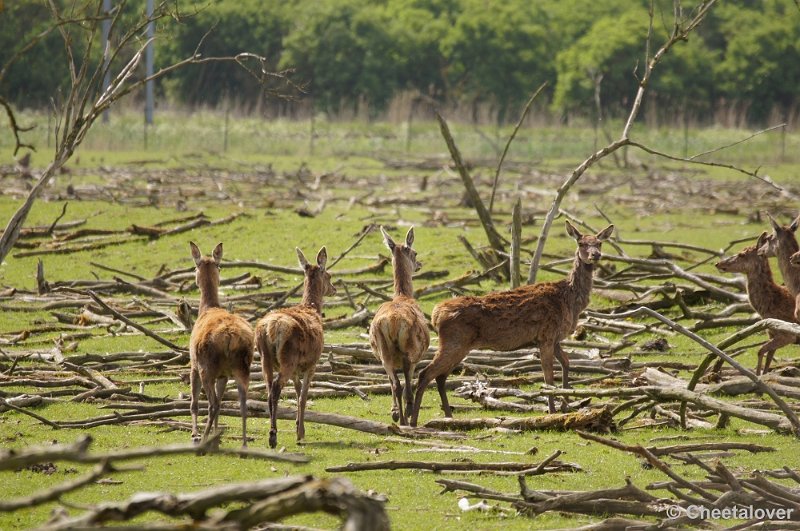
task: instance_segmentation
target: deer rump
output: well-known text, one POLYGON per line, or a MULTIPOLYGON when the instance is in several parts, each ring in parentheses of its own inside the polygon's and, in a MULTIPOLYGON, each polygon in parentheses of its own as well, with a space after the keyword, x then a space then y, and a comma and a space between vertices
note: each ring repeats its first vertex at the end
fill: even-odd
POLYGON ((372 330, 378 333, 376 338, 371 332, 370 337, 373 354, 381 361, 389 360, 396 369, 402 367, 404 354, 408 357, 408 361, 413 364, 417 363, 428 348, 429 342, 429 337, 425 323, 425 317, 413 299, 407 297, 399 296, 393 300, 385 303, 378 310, 371 324, 372 330), (382 344, 374 344, 378 340, 382 344))
POLYGON ((237 315, 231 314, 221 308, 210 308, 203 313, 195 324, 190 344, 194 347, 191 354, 194 358, 203 357, 205 363, 199 364, 200 372, 210 371, 225 377, 249 375, 250 365, 253 360, 253 349, 254 335, 246 320, 237 315))
POLYGON ((574 330, 578 316, 584 308, 570 308, 567 280, 555 282, 545 282, 478 297, 472 296, 459 297, 440 303, 433 311, 431 323, 440 336, 467 344, 474 348, 488 348, 499 351, 507 351, 548 342, 560 341, 574 330))
POLYGON ((280 362, 282 357, 284 363, 295 363, 296 367, 285 373, 290 374, 297 372, 304 373, 315 368, 320 355, 323 342, 323 330, 321 318, 315 309, 303 307, 293 307, 274 312, 266 317, 265 322, 260 324, 260 330, 257 336, 260 343, 259 348, 263 355, 268 356, 273 368, 280 369, 280 362), (291 352, 293 356, 278 356, 282 352, 291 352))

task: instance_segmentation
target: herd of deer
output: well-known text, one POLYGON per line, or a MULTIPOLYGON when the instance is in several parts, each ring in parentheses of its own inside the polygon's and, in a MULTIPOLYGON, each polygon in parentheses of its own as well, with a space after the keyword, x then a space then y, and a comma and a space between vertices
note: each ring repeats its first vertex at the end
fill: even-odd
MULTIPOLYGON (((554 358, 562 367, 562 385, 569 388, 569 358, 560 346, 561 341, 575 330, 579 316, 588 305, 592 286, 594 265, 601 259, 601 244, 613 234, 613 224, 595 235, 583 235, 567 220, 566 231, 578 243, 572 268, 565 280, 542 282, 480 296, 459 296, 440 303, 433 310, 431 323, 439 338, 439 347, 431 363, 419 372, 415 395, 411 387, 415 367, 429 346, 429 326, 413 295, 412 275, 422 267, 413 248, 414 228, 409 229, 404 244, 395 243, 381 226, 384 243, 391 252, 394 275, 394 297, 379 307, 369 329, 370 346, 388 375, 392 396, 391 418, 402 425, 416 426, 424 392, 435 379, 445 416, 452 417, 446 393, 446 378, 472 349, 483 348, 504 351, 538 345, 545 384, 554 385, 554 358), (402 370, 404 384, 397 373, 402 370)), ((277 407, 280 393, 289 378, 293 380, 297 395, 296 440, 304 439, 304 413, 310 384, 323 349, 322 298, 336 293, 326 268, 327 248, 320 249, 315 264, 309 263, 298 247, 297 255, 305 276, 303 296, 300 305, 270 312, 253 327, 244 319, 221 308, 218 293, 222 243, 218 244, 211 256, 203 256, 197 246, 190 241, 200 295, 198 315, 190 337, 192 438, 198 440, 199 387, 203 387, 209 404, 203 441, 217 425, 221 400, 229 377, 237 381, 242 421, 242 446, 246 446, 247 393, 255 347, 259 352, 267 390, 270 418, 269 446, 277 447, 277 407)), ((763 232, 756 244, 716 264, 721 271, 745 273, 749 302, 762 317, 800 323, 796 300, 800 301, 800 248, 794 234, 800 224, 800 216, 787 226, 780 225, 770 215, 773 233, 763 232), (767 257, 777 257, 787 287, 774 283, 767 257)), ((770 339, 758 352, 757 374, 768 371, 776 349, 796 341, 794 334, 770 331, 770 339)), ((556 412, 553 397, 548 397, 549 412, 556 412)))

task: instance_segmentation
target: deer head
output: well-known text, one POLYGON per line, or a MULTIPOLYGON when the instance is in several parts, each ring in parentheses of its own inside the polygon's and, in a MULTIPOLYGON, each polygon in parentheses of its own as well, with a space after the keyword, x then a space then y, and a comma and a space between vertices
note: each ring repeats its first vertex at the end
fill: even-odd
POLYGON ((777 222, 769 212, 765 212, 766 215, 770 221, 773 231, 758 247, 759 254, 769 257, 773 257, 778 255, 779 249, 783 249, 791 253, 797 252, 798 246, 795 236, 795 233, 800 225, 800 216, 796 217, 789 225, 784 226, 777 222))
POLYGON ((190 247, 192 256, 196 266, 196 282, 198 286, 205 284, 204 279, 210 279, 214 282, 215 286, 219 286, 219 274, 220 264, 223 252, 223 244, 219 243, 214 249, 211 256, 203 256, 199 248, 195 243, 190 241, 190 247))
POLYGON ((305 292, 314 297, 313 301, 321 301, 322 296, 328 296, 333 295, 337 292, 331 281, 331 275, 326 271, 327 255, 327 251, 324 245, 319 251, 316 260, 316 265, 310 263, 299 248, 296 248, 299 264, 303 268, 305 276, 305 292))
POLYGON ((414 229, 412 226, 407 233, 404 245, 397 245, 381 225, 380 229, 383 236, 385 245, 392 253, 392 259, 395 270, 399 266, 408 271, 414 272, 419 271, 423 264, 417 260, 417 253, 412 247, 414 240, 414 229))
POLYGON ((191 253, 196 266, 196 270, 195 281, 201 292, 201 310, 213 306, 219 306, 218 297, 218 291, 220 280, 220 274, 219 270, 223 251, 223 246, 220 242, 214 249, 211 256, 203 256, 199 248, 194 242, 190 242, 191 253))
POLYGON ((566 230, 569 235, 576 240, 578 247, 577 253, 580 260, 585 264, 592 265, 598 262, 602 257, 601 248, 602 242, 606 241, 611 235, 614 229, 614 225, 610 225, 595 235, 582 235, 567 219, 566 224, 566 230))
POLYGON ((755 245, 748 246, 732 256, 722 260, 716 264, 717 269, 724 272, 735 273, 745 273, 750 270, 761 260, 766 260, 765 256, 762 250, 769 242, 771 235, 764 231, 759 237, 755 245))

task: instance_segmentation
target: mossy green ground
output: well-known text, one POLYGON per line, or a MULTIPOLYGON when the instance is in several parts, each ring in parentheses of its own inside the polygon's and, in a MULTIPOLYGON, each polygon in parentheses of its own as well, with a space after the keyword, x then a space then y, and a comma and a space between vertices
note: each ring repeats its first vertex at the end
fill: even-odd
MULTIPOLYGON (((279 123, 264 131, 256 123, 232 121, 228 152, 221 152, 218 119, 199 117, 184 128, 172 123, 150 133, 150 151, 142 151, 135 123, 124 122, 104 132, 96 130, 70 166, 88 171, 57 182, 103 183, 109 178, 101 168, 123 169, 132 165, 156 169, 210 166, 238 171, 251 164, 271 164, 276 171, 293 172, 304 164, 316 175, 331 172, 364 179, 356 189, 330 189, 327 208, 316 218, 299 217, 292 209, 264 204, 231 223, 149 241, 137 241, 95 251, 42 257, 49 282, 94 278, 90 261, 151 277, 161 268, 178 269, 192 265, 187 243, 191 238, 207 252, 218 240, 225 243, 225 258, 295 265, 295 245, 311 254, 324 244, 333 258, 346 249, 364 226, 372 222, 392 224, 399 239, 409 222, 417 226, 415 246, 426 270, 447 270, 451 279, 477 267, 456 237, 463 234, 476 246, 486 241, 477 224, 431 223, 430 209, 404 204, 377 208, 348 203, 348 198, 374 188, 376 193, 400 189, 420 176, 384 165, 386 159, 448 158, 434 124, 414 124, 411 153, 404 152, 405 129, 383 125, 383 130, 316 122, 315 155, 306 141, 288 140, 308 130, 308 124, 279 123), (347 136, 351 128, 364 134, 347 136)), ((646 469, 636 457, 586 441, 571 433, 525 433, 471 432, 461 443, 484 449, 524 452, 536 446, 537 456, 480 453, 463 455, 433 451, 350 430, 307 422, 305 445, 295 444, 292 421, 279 421, 280 443, 289 451, 306 452, 312 462, 299 466, 221 456, 179 456, 140 460, 143 469, 108 475, 120 483, 97 484, 63 498, 74 506, 126 499, 138 491, 186 492, 229 483, 295 474, 326 476, 325 467, 371 460, 452 460, 538 462, 558 448, 563 460, 579 464, 584 472, 549 474, 528 479, 530 489, 587 489, 622 486, 627 477, 640 487, 666 478, 660 472, 646 469)), ((395 529, 571 528, 598 519, 547 513, 536 518, 459 511, 457 493, 440 494, 437 477, 468 480, 503 492, 518 493, 517 478, 401 470, 343 474, 361 488, 388 496, 387 509, 395 529)), ((606 224, 599 211, 611 219, 626 239, 677 241, 721 250, 732 240, 756 235, 767 226, 747 219, 746 212, 720 213, 698 201, 644 215, 616 202, 613 193, 583 199, 580 184, 562 206, 598 229, 606 224)), ((734 421, 728 429, 688 432, 667 428, 644 428, 615 434, 622 442, 650 445, 653 438, 678 437, 759 443, 777 448, 778 452, 753 455, 741 452, 725 461, 730 467, 743 470, 779 468, 796 462, 797 441, 789 436, 744 434, 736 430, 755 427, 734 421)), ((564 175, 591 151, 592 130, 525 131, 513 146, 511 157, 541 159, 541 170, 564 175), (576 143, 564 139, 575 132, 576 143)), ((112 202, 70 200, 65 221, 86 218, 88 228, 123 229, 134 223, 146 225, 187 215, 171 208, 136 207, 112 202)), ((190 441, 187 433, 131 424, 90 429, 95 452, 190 441)), ((27 416, 6 411, 0 415, 0 444, 5 448, 76 440, 80 431, 50 429, 27 416)), ((90 467, 57 462, 58 470, 50 476, 28 470, 2 473, 4 500, 19 497, 73 478, 90 467)), ((380 395, 363 402, 360 398, 314 400, 309 409, 389 422, 390 396, 380 395)), ((140 335, 108 336, 102 330, 79 342, 76 354, 164 350, 159 344, 140 335)), ((0 286, 34 290, 37 257, 15 258, 12 253, 0 267, 0 286)), ((794 185, 798 161, 780 160, 781 146, 774 140, 758 153, 771 164, 762 171, 784 185, 794 185)), ((0 337, 54 321, 48 312, 6 311, 0 312, 0 337)), ((36 413, 53 420, 82 419, 102 414, 97 405, 64 402, 37 408, 36 413)), ((364 266, 386 252, 378 235, 370 236, 330 272, 364 266)), ((31 528, 45 522, 56 503, 0 516, 0 529, 31 528)), ((705 354, 701 347, 683 337, 670 337, 671 351, 646 358, 698 363, 705 354)), ((545 253, 554 259, 570 257, 575 249, 558 222, 553 227, 545 253)), ((704 131, 693 140, 698 152, 743 138, 746 132, 704 131)), ((723 168, 705 168, 702 178, 764 190, 765 185, 723 168)), ((49 225, 61 210, 63 201, 38 201, 25 225, 49 225)), ((454 127, 462 152, 475 157, 494 156, 469 129, 454 127)), ((438 208, 453 218, 475 218, 472 210, 458 206, 459 183, 438 208)), ((682 132, 647 133, 663 151, 682 150, 682 132)), ((146 386, 147 395, 173 398, 188 391, 187 384, 159 383, 146 386)), ((190 204, 190 214, 202 210, 211 218, 225 217, 238 207, 208 202, 190 204)), ((329 332, 326 343, 364 342, 364 327, 329 332)), ((268 421, 252 418, 248 425, 253 447, 266 448, 268 421)), ((301 279, 260 271, 266 291, 293 286, 301 279)), ((322 514, 291 518, 290 524, 335 528, 336 520, 322 514)), ((438 393, 426 393, 420 421, 440 416, 438 393)), ((431 189, 453 188, 451 170, 429 171, 431 189)), ((747 159, 757 149, 747 144, 727 156, 736 163, 760 165, 765 161, 747 159)), ((7 220, 20 204, 19 197, 0 196, 0 219, 7 220)), ((229 428, 222 444, 238 445, 239 424, 237 418, 222 419, 229 428)), ((505 232, 510 219, 510 204, 503 202, 496 206, 498 223, 505 232)), ((538 235, 542 216, 534 213, 535 223, 522 228, 526 239, 538 235)), ((492 168, 475 169, 485 197, 492 168)), ((542 195, 541 203, 522 206, 537 213, 548 209, 552 196, 542 195)), ((680 172, 697 170, 682 164, 658 162, 660 168, 680 172)), ((609 161, 590 173, 624 174, 609 161)), ((595 294, 589 307, 601 310, 614 304, 595 294)), ((124 373, 112 377, 133 383, 150 376, 124 373)), ((501 188, 511 196, 517 177, 504 177, 501 188)), ((698 469, 675 464, 679 473, 698 479, 698 469)), ((797 346, 781 349, 777 358, 797 358, 797 346)), ((429 313, 442 296, 422 299, 422 308, 429 313)), ((715 343, 733 330, 721 330, 703 336, 715 343)), ((755 365, 754 347, 739 358, 748 366, 755 365)), ((327 307, 328 317, 350 312, 346 306, 327 307)), ((650 247, 626 246, 630 255, 646 255, 650 247)), ((510 131, 490 131, 486 134, 503 142, 510 131)), ((501 289, 501 285, 484 281, 478 291, 501 289)), ((171 334, 170 340, 188 344, 188 334, 171 334)), ((34 156, 34 165, 44 165, 47 149, 34 156)), ((463 409, 457 416, 486 415, 479 410, 463 409)), ((23 345, 23 348, 49 349, 48 342, 23 345)), ((412 196, 424 198, 435 192, 422 192, 415 186, 412 196)), ((223 277, 245 272, 227 266, 223 277)), ((538 185, 553 190, 561 180, 538 185)), ((542 273, 539 280, 556 279, 554 273, 542 273)), ((471 405, 450 395, 453 405, 471 405)), ((797 136, 789 136, 787 145, 797 146, 797 136)), ((629 192, 635 194, 636 171, 629 192)), ((36 338, 55 339, 57 332, 36 338)))

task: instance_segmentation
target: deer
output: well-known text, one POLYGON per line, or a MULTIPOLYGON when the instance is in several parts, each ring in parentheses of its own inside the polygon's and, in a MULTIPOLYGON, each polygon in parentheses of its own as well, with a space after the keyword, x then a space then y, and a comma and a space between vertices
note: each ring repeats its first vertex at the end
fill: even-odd
MULTIPOLYGON (((569 361, 559 342, 575 330, 579 315, 588 305, 593 282, 594 265, 602 258, 601 246, 612 234, 614 226, 610 225, 595 235, 583 235, 567 220, 566 232, 578 242, 573 265, 567 278, 552 282, 542 282, 481 296, 463 296, 450 299, 437 305, 432 312, 432 324, 439 336, 439 346, 431 363, 419 373, 410 426, 416 426, 423 395, 429 383, 435 379, 446 418, 452 416, 446 393, 446 380, 451 371, 475 348, 488 348, 500 351, 508 351, 535 344, 539 347, 544 380, 547 385, 554 385, 554 357, 558 359, 562 369, 562 383, 565 388, 569 387, 569 361)), ((554 400, 551 395, 548 399, 548 411, 555 414, 554 400)))
POLYGON ((190 242, 191 253, 196 267, 196 283, 200 291, 198 318, 193 325, 189 343, 190 359, 190 377, 191 395, 190 408, 192 420, 192 440, 198 442, 198 428, 199 396, 201 385, 209 402, 208 416, 201 442, 206 441, 212 429, 217 430, 222 398, 229 378, 233 378, 237 384, 242 422, 242 447, 247 447, 247 395, 250 377, 250 368, 254 355, 254 334, 251 325, 242 317, 229 312, 221 307, 219 299, 220 265, 223 253, 223 244, 219 243, 214 249, 211 256, 203 256, 195 242, 190 242))
POLYGON ((296 429, 297 442, 305 438, 304 417, 309 388, 323 349, 323 334, 322 311, 323 297, 334 295, 336 290, 331 283, 331 277, 326 268, 327 250, 323 245, 316 258, 316 265, 309 263, 300 249, 296 248, 299 263, 304 272, 304 287, 302 299, 299 305, 270 312, 257 323, 255 330, 256 344, 261 357, 262 370, 268 390, 268 403, 270 419, 269 446, 274 449, 277 445, 277 408, 281 390, 289 379, 293 380, 297 398, 296 429))
POLYGON ((759 248, 759 252, 768 257, 777 257, 779 267, 786 287, 792 295, 797 296, 800 292, 800 268, 793 267, 790 262, 791 256, 800 250, 795 234, 800 223, 800 215, 788 225, 781 225, 768 213, 766 213, 772 226, 773 232, 767 236, 766 240, 759 248))
MULTIPOLYGON (((763 231, 755 244, 744 248, 736 254, 721 261, 715 265, 721 272, 746 274, 746 288, 750 304, 761 318, 774 318, 790 322, 799 322, 795 316, 795 298, 788 288, 775 284, 767 256, 761 249, 770 244, 770 235, 763 231)), ((769 340, 759 349, 755 374, 760 375, 769 371, 775 353, 778 349, 795 342, 797 336, 791 333, 768 330, 769 340)), ((715 366, 714 370, 718 371, 719 366, 715 366)))
MULTIPOLYGON (((800 250, 790 256, 789 262, 792 267, 796 269, 800 270, 800 250)), ((797 307, 800 306, 800 293, 795 295, 795 305, 794 316, 796 321, 800 324, 800 308, 797 307)))
POLYGON ((414 298, 412 283, 412 274, 420 269, 422 265, 417 259, 417 253, 412 247, 414 240, 414 227, 410 228, 406 235, 405 244, 396 244, 384 228, 380 228, 386 246, 392 254, 394 293, 392 300, 382 304, 376 312, 369 329, 370 344, 374 355, 382 364, 389 379, 392 396, 392 420, 402 425, 407 425, 407 415, 412 411, 413 403, 412 378, 416 365, 427 350, 430 342, 430 337, 425 317, 414 298), (402 385, 397 374, 399 370, 403 371, 405 386, 402 385), (405 411, 402 403, 405 399, 405 411))

